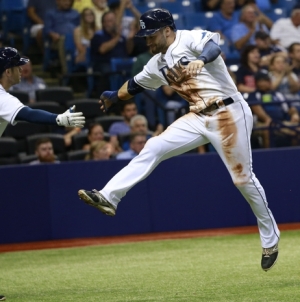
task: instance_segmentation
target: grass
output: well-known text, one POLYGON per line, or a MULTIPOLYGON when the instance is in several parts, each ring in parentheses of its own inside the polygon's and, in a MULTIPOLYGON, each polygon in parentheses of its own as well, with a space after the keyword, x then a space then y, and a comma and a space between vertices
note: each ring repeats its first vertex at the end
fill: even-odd
POLYGON ((197 301, 216 301, 220 302, 235 301, 250 301, 257 302, 261 301, 276 302, 300 301, 300 249, 300 231, 286 231, 281 234, 279 261, 272 270, 266 273, 260 267, 261 252, 258 234, 247 235, 169 240, 87 247, 24 252, 0 253, 0 293, 7 295, 7 301, 37 302, 50 301, 99 301, 103 302, 148 301, 163 301, 167 302, 178 301, 192 302, 197 301))

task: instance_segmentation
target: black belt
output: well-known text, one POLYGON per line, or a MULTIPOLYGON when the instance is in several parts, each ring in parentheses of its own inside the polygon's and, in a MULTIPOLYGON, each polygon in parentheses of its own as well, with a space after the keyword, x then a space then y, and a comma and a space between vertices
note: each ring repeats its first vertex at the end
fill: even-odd
POLYGON ((222 100, 216 102, 199 112, 205 114, 221 108, 225 106, 227 106, 235 102, 234 101, 232 98, 229 98, 222 100), (220 104, 218 106, 217 102, 220 104), (219 106, 220 105, 222 106, 219 106))

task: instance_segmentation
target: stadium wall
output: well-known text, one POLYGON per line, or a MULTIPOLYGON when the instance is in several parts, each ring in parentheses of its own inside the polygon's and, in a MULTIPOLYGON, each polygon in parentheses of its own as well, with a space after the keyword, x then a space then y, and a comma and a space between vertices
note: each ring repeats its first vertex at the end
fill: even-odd
MULTIPOLYGON (((111 177, 126 165, 129 161, 77 162, 69 162, 58 164, 31 166, 23 165, 0 168, 0 243, 11 243, 76 238, 111 236, 119 235, 229 227, 256 225, 256 220, 249 206, 234 186, 226 169, 217 154, 210 153, 199 156, 191 154, 179 156, 168 160, 160 164, 149 177, 129 191, 120 204, 115 217, 107 217, 95 209, 84 204, 77 196, 78 189, 101 189, 111 177)), ((265 189, 270 207, 278 223, 300 222, 300 185, 299 181, 300 165, 300 147, 291 149, 261 150, 253 151, 254 170, 265 189)))

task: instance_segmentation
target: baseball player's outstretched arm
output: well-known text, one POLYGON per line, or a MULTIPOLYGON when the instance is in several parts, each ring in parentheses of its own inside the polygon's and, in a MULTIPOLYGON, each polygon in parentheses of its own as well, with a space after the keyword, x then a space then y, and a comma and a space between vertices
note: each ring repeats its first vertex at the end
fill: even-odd
POLYGON ((99 100, 101 111, 102 109, 105 113, 112 105, 122 101, 125 101, 130 99, 135 95, 143 91, 144 89, 135 82, 133 78, 123 84, 121 88, 117 91, 104 91, 100 97, 100 102, 99 100))

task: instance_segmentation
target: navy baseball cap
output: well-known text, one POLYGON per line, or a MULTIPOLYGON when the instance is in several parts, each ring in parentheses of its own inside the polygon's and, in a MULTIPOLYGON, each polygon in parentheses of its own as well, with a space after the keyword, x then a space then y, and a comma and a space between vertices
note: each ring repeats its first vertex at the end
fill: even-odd
POLYGON ((2 47, 4 48, 0 48, 0 74, 2 74, 5 70, 10 68, 27 64, 29 61, 29 59, 25 57, 21 57, 17 50, 15 48, 9 47, 2 47))

